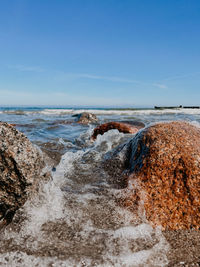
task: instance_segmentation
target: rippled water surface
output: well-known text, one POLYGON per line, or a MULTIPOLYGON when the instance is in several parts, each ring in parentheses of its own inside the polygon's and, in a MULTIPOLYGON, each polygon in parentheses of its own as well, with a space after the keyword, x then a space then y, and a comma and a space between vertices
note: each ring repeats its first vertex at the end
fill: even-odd
MULTIPOLYGON (((84 126, 75 122, 71 115, 82 112, 82 110, 64 109, 1 109, 0 120, 15 124, 18 129, 23 132, 48 155, 54 155, 54 168, 47 162, 47 168, 52 169, 52 179, 46 183, 41 182, 40 191, 33 199, 28 200, 24 206, 16 215, 13 222, 0 232, 0 266, 7 266, 126 266, 168 266, 167 253, 169 249, 169 245, 159 228, 153 229, 146 220, 142 205, 135 207, 134 212, 125 208, 120 205, 120 200, 131 193, 132 188, 121 188, 113 182, 114 177, 101 166, 108 152, 133 136, 120 133, 116 130, 112 130, 97 138, 94 143, 90 139, 94 125, 84 126)), ((200 110, 164 110, 160 111, 148 110, 97 110, 89 110, 98 116, 100 122, 127 120, 135 120, 143 122, 147 125, 155 122, 169 120, 186 120, 197 124, 200 119, 200 110)))

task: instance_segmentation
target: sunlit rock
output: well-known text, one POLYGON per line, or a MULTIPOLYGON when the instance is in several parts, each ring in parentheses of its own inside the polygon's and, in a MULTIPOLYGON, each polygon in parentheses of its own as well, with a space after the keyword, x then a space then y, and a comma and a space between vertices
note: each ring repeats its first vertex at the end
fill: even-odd
POLYGON ((114 154, 114 158, 109 160, 110 167, 115 159, 124 162, 119 165, 124 166, 123 173, 126 173, 126 176, 122 175, 122 179, 126 178, 125 182, 134 193, 125 200, 125 205, 129 207, 139 204, 143 206, 146 218, 153 226, 161 225, 163 229, 199 229, 200 225, 200 215, 199 211, 200 205, 200 129, 186 122, 172 122, 168 123, 160 123, 146 128, 138 133, 133 139, 114 154), (120 153, 124 156, 119 157, 120 153))

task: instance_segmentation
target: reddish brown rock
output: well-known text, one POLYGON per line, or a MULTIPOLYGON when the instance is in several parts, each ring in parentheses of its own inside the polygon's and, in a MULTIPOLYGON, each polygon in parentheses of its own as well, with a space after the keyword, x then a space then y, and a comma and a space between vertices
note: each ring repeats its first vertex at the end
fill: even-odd
POLYGON ((91 138, 94 140, 96 139, 98 134, 102 135, 106 132, 112 129, 116 129, 120 132, 133 134, 137 132, 138 132, 138 130, 144 127, 143 124, 134 124, 136 125, 126 122, 110 122, 102 124, 94 129, 93 134, 91 138))
POLYGON ((30 194, 36 190, 40 180, 45 178, 46 174, 42 173, 43 168, 45 164, 39 152, 24 135, 17 130, 12 126, 6 123, 0 122, 0 224, 6 223, 10 222, 16 210, 24 204, 29 194, 30 194))
POLYGON ((135 193, 126 202, 127 207, 139 201, 143 202, 147 220, 151 222, 154 226, 161 225, 163 229, 200 229, 200 129, 186 122, 171 122, 169 123, 162 123, 146 128, 135 136, 129 143, 127 148, 129 159, 129 170, 131 174, 128 179, 129 183, 133 185, 136 189, 135 193))

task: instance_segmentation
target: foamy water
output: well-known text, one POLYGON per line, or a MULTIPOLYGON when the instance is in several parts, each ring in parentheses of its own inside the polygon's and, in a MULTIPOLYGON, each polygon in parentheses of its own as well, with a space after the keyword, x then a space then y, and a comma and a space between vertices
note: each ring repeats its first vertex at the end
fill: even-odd
MULTIPOLYGON (((120 267, 167 266, 168 262, 167 255, 170 247, 159 228, 153 229, 145 218, 145 214, 141 203, 139 207, 134 207, 134 212, 121 206, 118 201, 131 193, 133 189, 116 187, 112 181, 116 180, 113 172, 112 178, 101 165, 107 154, 113 149, 133 136, 120 133, 116 130, 112 130, 97 138, 96 142, 91 142, 90 137, 95 126, 71 125, 59 123, 60 119, 72 120, 71 114, 82 112, 79 110, 68 110, 61 114, 59 110, 44 109, 36 113, 30 111, 29 115, 0 114, 0 120, 10 120, 13 124, 16 120, 19 124, 18 128, 26 134, 33 142, 41 144, 47 141, 56 145, 61 145, 65 148, 65 152, 52 174, 52 179, 45 183, 41 183, 39 193, 33 198, 28 200, 22 208, 17 212, 13 222, 0 232, 0 266, 64 266, 68 267, 75 266, 115 266, 120 267)), ((166 111, 103 111, 96 110, 96 114, 100 114, 100 122, 123 119, 143 121, 146 125, 159 121, 182 119, 190 121, 197 125, 200 118, 200 111, 190 111, 186 114, 178 112, 173 113, 166 111)))
MULTIPOLYGON (((125 136, 114 129, 103 136, 98 138, 96 142, 86 149, 75 152, 68 152, 64 154, 59 165, 57 167, 56 172, 52 173, 53 179, 45 184, 41 184, 40 193, 33 199, 28 201, 20 211, 20 215, 16 215, 14 223, 7 227, 1 234, 1 246, 0 263, 5 266, 121 266, 165 266, 167 262, 166 254, 168 249, 168 245, 159 229, 154 229, 144 220, 139 216, 119 206, 116 201, 123 193, 123 189, 114 189, 108 182, 108 176, 102 169, 99 163, 105 153, 111 149, 114 143, 120 143, 125 136), (18 216, 21 216, 22 221, 18 222, 18 216)), ((90 130, 87 134, 89 138, 90 130)))
POLYGON ((79 109, 75 110, 71 109, 64 109, 60 110, 56 109, 46 109, 39 112, 39 113, 47 115, 48 114, 61 114, 59 115, 66 114, 75 114, 85 112, 90 112, 97 115, 115 115, 113 114, 120 115, 130 115, 139 114, 137 115, 144 114, 177 114, 200 114, 200 109, 186 109, 178 108, 176 109, 165 109, 161 110, 151 109, 128 110, 130 109, 125 110, 115 109, 117 110, 112 109, 108 110, 104 109, 105 110, 99 109, 79 109))
POLYGON ((85 109, 55 108, 40 108, 36 109, 32 108, 31 109, 27 108, 17 108, 13 109, 11 108, 7 109, 5 108, 1 110, 0 109, 0 113, 2 113, 10 115, 31 115, 35 114, 52 115, 71 115, 78 114, 84 112, 89 112, 98 115, 139 115, 144 114, 148 115, 153 114, 153 115, 168 114, 190 114, 199 115, 200 113, 200 109, 187 108, 187 109, 180 108, 168 109, 115 109, 95 109, 89 108, 91 109, 85 109))

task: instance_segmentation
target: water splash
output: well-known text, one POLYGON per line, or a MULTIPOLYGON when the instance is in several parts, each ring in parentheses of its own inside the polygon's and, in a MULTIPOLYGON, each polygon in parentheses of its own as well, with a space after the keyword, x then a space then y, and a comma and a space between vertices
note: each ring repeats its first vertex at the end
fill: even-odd
POLYGON ((91 142, 89 138, 91 129, 89 129, 86 135, 79 136, 82 142, 86 141, 88 146, 83 149, 80 145, 80 149, 74 152, 70 151, 64 154, 55 172, 52 173, 52 180, 41 185, 38 195, 34 198, 26 202, 24 206, 16 215, 13 223, 1 232, 0 241, 0 263, 4 266, 100 266, 127 266, 165 266, 168 264, 166 254, 168 249, 168 245, 159 229, 154 229, 145 221, 141 221, 137 213, 131 212, 118 205, 117 201, 126 191, 122 189, 115 189, 108 182, 109 178, 107 173, 102 168, 101 161, 106 153, 124 140, 124 134, 114 130, 107 132, 103 136, 99 136, 95 142, 91 142))

